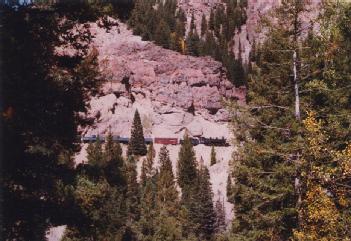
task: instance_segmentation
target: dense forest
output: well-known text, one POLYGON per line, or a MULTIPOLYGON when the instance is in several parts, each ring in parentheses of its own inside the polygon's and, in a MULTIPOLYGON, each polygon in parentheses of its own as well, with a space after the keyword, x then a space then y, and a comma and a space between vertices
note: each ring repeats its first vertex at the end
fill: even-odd
POLYGON ((246 85, 246 74, 245 67, 240 56, 241 50, 239 47, 239 57, 235 58, 234 53, 230 50, 233 43, 233 38, 235 31, 241 27, 246 22, 246 14, 245 7, 248 5, 246 1, 225 0, 222 5, 219 5, 217 9, 211 10, 208 20, 204 14, 201 19, 201 29, 197 29, 195 23, 194 15, 191 16, 190 27, 186 32, 186 26, 187 16, 183 9, 177 9, 177 0, 167 0, 163 1, 153 0, 137 0, 128 23, 133 28, 133 33, 141 36, 145 40, 151 40, 162 47, 170 49, 186 54, 196 56, 211 56, 215 59, 223 63, 227 70, 228 76, 234 84, 236 86, 246 85), (153 7, 157 4, 157 8, 153 7))
MULTIPOLYGON (((306 29, 301 17, 307 12, 304 0, 283 1, 281 6, 262 19, 261 27, 267 31, 266 38, 254 45, 247 67, 229 51, 235 30, 245 23, 246 1, 225 0, 221 6, 211 11, 209 18, 201 17, 201 29, 196 29, 193 15, 187 31, 185 12, 178 8, 175 0, 96 1, 1 1, 0 49, 1 91, 1 237, 5 240, 45 240, 45 232, 51 227, 66 225, 63 241, 94 240, 208 240, 249 241, 288 240, 309 241, 350 240, 351 232, 351 4, 334 1, 324 1, 316 23, 319 27, 306 29), (246 105, 228 101, 237 150, 233 154, 227 186, 228 199, 234 204, 235 217, 231 224, 226 223, 223 196, 214 201, 208 168, 195 158, 195 152, 189 137, 185 135, 178 154, 176 173, 172 168, 169 151, 164 145, 157 156, 152 144, 145 146, 143 128, 139 113, 135 112, 127 154, 123 156, 121 145, 113 141, 111 131, 104 142, 98 140, 88 145, 86 162, 75 166, 73 156, 79 149, 78 126, 90 125, 93 121, 78 114, 87 112, 89 99, 99 93, 106 76, 99 70, 97 50, 88 48, 92 38, 88 23, 98 21, 99 25, 108 30, 114 24, 106 16, 117 17, 128 24, 134 33, 163 47, 194 56, 211 56, 224 64, 235 86, 245 85, 247 89, 246 105), (66 54, 57 50, 68 47, 73 48, 73 54, 66 54), (140 179, 137 172, 137 160, 142 161, 140 179), (155 167, 156 159, 160 165, 155 167)), ((216 162, 216 151, 213 146, 210 159, 213 166, 216 162)))

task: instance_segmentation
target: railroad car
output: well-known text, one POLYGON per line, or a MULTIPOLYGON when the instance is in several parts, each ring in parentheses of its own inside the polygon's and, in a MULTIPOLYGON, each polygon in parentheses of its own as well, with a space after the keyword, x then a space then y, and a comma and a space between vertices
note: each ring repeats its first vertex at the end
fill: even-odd
MULTIPOLYGON (((200 143, 199 139, 195 138, 189 138, 193 146, 195 146, 199 144, 200 144, 200 143)), ((179 144, 183 144, 184 140, 182 138, 179 142, 179 144)))
POLYGON ((156 137, 155 136, 154 141, 157 144, 172 145, 177 145, 178 143, 178 139, 176 138, 164 138, 156 137))
POLYGON ((81 140, 83 143, 96 142, 98 138, 100 138, 98 139, 102 142, 104 142, 104 138, 100 136, 94 135, 90 136, 85 136, 81 138, 81 140))
POLYGON ((211 138, 201 137, 199 138, 200 144, 203 144, 207 146, 229 146, 229 145, 224 137, 220 138, 211 138))
MULTIPOLYGON (((193 146, 195 146, 201 144, 208 146, 229 146, 229 145, 224 137, 220 138, 212 138, 201 137, 197 138, 190 138, 190 140, 193 146)), ((145 137, 145 144, 150 144, 152 143, 168 145, 176 145, 181 144, 185 141, 183 139, 173 138, 156 137, 154 138, 149 137, 145 137)), ((98 137, 101 142, 102 142, 106 141, 104 136, 94 135, 91 136, 85 136, 81 137, 81 141, 84 143, 88 143, 97 141, 98 137)), ((131 138, 127 137, 113 136, 113 141, 122 143, 123 144, 128 144, 131 138)))
POLYGON ((145 144, 149 144, 153 143, 153 138, 149 137, 145 137, 144 140, 145 140, 145 144))
POLYGON ((119 143, 126 144, 128 144, 130 139, 129 137, 118 137, 117 139, 119 143))

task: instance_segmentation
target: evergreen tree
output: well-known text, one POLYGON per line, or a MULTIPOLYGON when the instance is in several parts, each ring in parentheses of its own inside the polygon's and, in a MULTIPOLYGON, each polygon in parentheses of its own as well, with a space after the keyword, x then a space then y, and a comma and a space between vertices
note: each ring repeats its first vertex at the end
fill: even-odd
POLYGON ((197 178, 197 172, 195 154, 190 138, 186 135, 185 134, 183 143, 181 145, 180 150, 178 154, 177 171, 177 180, 179 185, 182 190, 182 200, 186 200, 189 196, 194 182, 197 178))
POLYGON ((187 37, 186 40, 187 49, 187 53, 194 56, 199 56, 200 52, 200 39, 198 35, 196 29, 195 31, 191 31, 189 32, 187 37))
POLYGON ((206 35, 208 26, 207 25, 207 20, 205 15, 203 13, 201 23, 201 37, 205 36, 206 35))
POLYGON ((104 152, 104 158, 106 163, 110 162, 114 160, 121 159, 122 157, 122 149, 119 142, 114 142, 113 137, 111 131, 109 131, 105 141, 104 152))
POLYGON ((201 44, 202 48, 201 49, 201 55, 215 56, 214 55, 214 50, 216 47, 216 41, 214 37, 212 32, 208 31, 206 35, 205 41, 201 44))
POLYGON ((214 233, 216 216, 213 205, 213 195, 210 180, 210 175, 208 170, 205 166, 201 168, 200 169, 200 173, 199 178, 200 176, 199 198, 199 203, 200 209, 198 215, 200 215, 200 231, 205 239, 210 239, 214 233))
POLYGON ((167 210, 167 214, 175 216, 176 212, 178 208, 178 193, 176 189, 172 167, 172 165, 169 156, 169 152, 164 145, 160 150, 159 157, 159 161, 160 165, 158 181, 157 186, 157 200, 158 208, 163 210, 167 210))
POLYGON ((153 143, 150 143, 149 147, 148 145, 148 150, 146 158, 145 169, 146 167, 146 173, 147 177, 153 177, 151 176, 155 175, 154 164, 154 160, 156 153, 156 152, 154 148, 153 143))
POLYGON ((123 186, 125 182, 123 172, 123 165, 124 161, 122 155, 122 149, 119 142, 115 143, 113 140, 113 137, 111 132, 109 132, 106 138, 104 150, 104 164, 105 162, 104 170, 107 181, 111 184, 113 184, 119 186, 123 186))
MULTIPOLYGON (((320 111, 319 118, 334 124, 326 125, 325 132, 333 133, 327 142, 329 147, 338 146, 339 151, 345 147, 339 140, 346 141, 344 134, 349 132, 349 128, 345 129, 336 123, 345 123, 341 126, 350 126, 348 121, 343 120, 347 102, 336 103, 334 98, 341 100, 350 96, 350 92, 344 92, 345 84, 345 74, 351 70, 340 62, 347 62, 347 54, 328 52, 331 45, 345 46, 337 49, 347 49, 345 39, 332 43, 342 35, 339 31, 338 23, 322 15, 321 36, 312 35, 302 38, 303 29, 300 21, 304 8, 303 1, 283 2, 282 8, 278 8, 274 15, 279 19, 279 25, 268 21, 268 36, 264 44, 257 47, 255 60, 248 84, 250 91, 247 97, 249 107, 236 116, 241 134, 236 135, 246 142, 233 162, 234 185, 231 199, 235 204, 236 218, 233 223, 233 236, 237 239, 248 240, 267 239, 290 240, 299 225, 302 230, 294 234, 301 240, 318 240, 323 237, 309 239, 307 235, 314 235, 308 227, 320 224, 318 228, 327 230, 325 237, 327 241, 335 232, 335 219, 329 215, 335 212, 335 218, 339 218, 339 228, 345 230, 342 226, 350 221, 345 221, 343 208, 335 209, 338 205, 332 202, 330 198, 322 193, 332 193, 330 186, 324 181, 313 178, 316 173, 325 172, 322 176, 328 176, 329 160, 334 159, 322 154, 321 159, 310 156, 312 153, 307 151, 309 145, 308 128, 303 126, 300 120, 309 108, 320 111), (322 202, 327 220, 320 220, 317 216, 305 216, 305 212, 316 215, 313 210, 322 202), (307 181, 310 176, 317 182, 307 181), (318 167, 311 173, 309 168, 318 167), (334 75, 328 75, 329 71, 333 71, 334 75), (318 55, 327 51, 327 55, 318 55), (328 90, 321 94, 321 89, 328 90), (303 155, 307 152, 309 157, 303 155), (307 62, 309 67, 304 67, 307 62)), ((320 144, 316 150, 329 150, 320 144)), ((332 13, 332 8, 323 13, 332 13)), ((337 194, 331 194, 336 201, 337 194)))
POLYGON ((224 199, 223 199, 220 194, 216 202, 215 206, 216 220, 215 227, 216 233, 220 233, 224 232, 226 227, 225 218, 225 214, 224 199))
POLYGON ((189 219, 187 224, 200 240, 209 240, 214 233, 215 229, 216 216, 215 211, 213 205, 213 195, 211 187, 209 171, 205 166, 201 166, 197 178, 193 184, 191 195, 184 204, 188 211, 188 215, 189 219))
POLYGON ((101 143, 99 136, 98 136, 95 143, 91 142, 91 144, 90 142, 87 148, 87 159, 89 164, 95 166, 101 166, 104 164, 104 160, 103 151, 101 143))
POLYGON ((221 32, 221 26, 223 22, 224 15, 224 11, 222 6, 220 6, 216 9, 214 17, 214 30, 215 36, 219 37, 219 36, 221 32))
POLYGON ((214 26, 215 24, 214 21, 215 23, 214 17, 214 13, 212 8, 211 8, 209 20, 209 28, 210 30, 214 30, 214 26))
POLYGON ((211 165, 211 166, 217 163, 216 154, 216 152, 214 146, 212 146, 211 151, 211 163, 210 161, 211 165))
POLYGON ((227 196, 228 200, 232 200, 233 189, 232 178, 230 173, 227 178, 227 183, 226 188, 227 196))
POLYGON ((138 110, 136 110, 134 116, 133 123, 131 131, 131 136, 129 141, 128 150, 128 155, 139 155, 144 156, 147 152, 143 131, 143 128, 138 110))
POLYGON ((137 177, 136 164, 133 156, 129 156, 127 162, 125 166, 126 177, 127 181, 126 192, 126 210, 128 217, 128 225, 130 228, 132 224, 139 219, 139 197, 140 199, 139 192, 139 187, 137 181, 137 177))
POLYGON ((169 27, 165 21, 163 20, 161 20, 158 24, 155 32, 154 37, 156 44, 157 44, 165 48, 169 48, 170 47, 170 43, 171 31, 169 27))
POLYGON ((300 24, 293 24, 299 20, 303 11, 301 1, 284 2, 282 6, 275 14, 281 21, 279 25, 269 26, 269 36, 262 51, 264 61, 253 72, 249 81, 250 92, 247 97, 251 109, 250 115, 243 114, 234 118, 245 118, 245 121, 239 119, 241 131, 245 132, 250 125, 249 137, 246 135, 245 144, 235 160, 233 170, 234 184, 232 200, 235 204, 236 218, 233 223, 233 234, 236 239, 256 240, 258 236, 262 240, 272 239, 287 240, 292 236, 292 232, 297 226, 297 207, 298 194, 296 184, 296 163, 298 158, 297 154, 302 149, 301 125, 295 116, 293 107, 295 106, 294 89, 287 89, 287 86, 293 86, 291 75, 293 63, 292 58, 293 50, 297 46, 295 41, 301 33, 300 24))
POLYGON ((141 187, 140 210, 140 219, 137 224, 139 232, 137 232, 141 234, 140 240, 153 240, 154 234, 155 234, 157 213, 156 200, 156 186, 154 180, 151 178, 147 178, 145 182, 144 186, 141 187))
POLYGON ((141 187, 144 187, 146 185, 148 178, 146 174, 146 159, 143 159, 141 168, 140 181, 141 187))
POLYGON ((190 32, 192 32, 196 31, 195 19, 194 14, 193 12, 192 14, 190 24, 190 32))

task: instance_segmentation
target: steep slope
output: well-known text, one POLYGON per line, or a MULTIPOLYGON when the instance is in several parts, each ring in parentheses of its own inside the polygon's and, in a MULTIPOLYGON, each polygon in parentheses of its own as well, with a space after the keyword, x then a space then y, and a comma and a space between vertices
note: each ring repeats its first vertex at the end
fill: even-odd
MULTIPOLYGON (((99 52, 99 59, 102 71, 108 80, 103 87, 103 93, 99 96, 92 99, 90 103, 91 108, 88 116, 94 119, 94 125, 82 130, 83 135, 105 135, 110 129, 114 135, 130 136, 131 125, 135 109, 139 110, 143 124, 145 136, 158 137, 174 137, 181 138, 186 130, 192 136, 197 136, 227 138, 230 142, 231 134, 228 124, 229 117, 222 101, 226 99, 238 99, 243 102, 245 94, 245 89, 235 88, 227 78, 225 70, 219 62, 207 57, 194 57, 182 55, 176 52, 164 49, 133 35, 124 24, 119 23, 119 27, 114 27, 108 32, 94 24, 90 25, 95 38, 93 45, 99 52)), ((218 163, 209 168, 215 201, 219 197, 226 197, 226 182, 228 174, 229 162, 234 147, 216 147, 218 163)), ((205 165, 209 166, 211 146, 197 145, 195 149, 198 160, 203 159, 205 165)), ((180 146, 168 146, 173 166, 175 171, 178 153, 180 146)), ((86 161, 86 150, 87 144, 84 144, 82 150, 76 157, 76 164, 86 161)), ((232 206, 229 202, 225 202, 227 222, 233 218, 232 206)), ((155 147, 157 154, 161 146, 156 144, 155 147)), ((139 170, 142 161, 138 161, 139 170)))
MULTIPOLYGON (((233 40, 232 50, 238 58, 239 53, 239 45, 241 50, 241 57, 244 62, 248 61, 250 51, 251 51, 253 42, 260 42, 264 37, 264 32, 258 32, 258 28, 260 21, 263 16, 267 16, 272 9, 281 5, 283 1, 279 0, 247 0, 246 14, 247 18, 246 22, 240 29, 236 29, 233 40)), ((208 21, 211 9, 216 9, 217 6, 223 4, 223 0, 178 0, 178 7, 182 8, 187 14, 187 22, 189 27, 192 14, 194 14, 196 27, 198 31, 200 30, 201 18, 203 13, 208 21)), ((309 0, 307 10, 302 22, 307 32, 310 25, 313 24, 314 20, 319 14, 319 6, 322 1, 320 0, 309 0)), ((319 26, 314 26, 315 30, 319 26)))
MULTIPOLYGON (((93 24, 92 31, 96 36, 94 43, 100 54, 99 58, 104 72, 108 80, 103 89, 104 96, 93 99, 91 103, 92 107, 91 116, 100 116, 98 127, 93 130, 102 134, 108 126, 111 126, 118 135, 128 135, 129 120, 134 112, 130 112, 124 117, 115 118, 120 113, 124 113, 126 109, 139 107, 144 119, 147 134, 154 134, 162 126, 168 126, 165 135, 178 135, 185 126, 195 136, 202 135, 206 136, 213 135, 218 138, 221 133, 206 133, 205 129, 198 131, 197 121, 214 122, 221 124, 228 119, 227 111, 223 108, 222 99, 237 99, 244 101, 245 89, 235 89, 226 76, 225 71, 221 64, 207 57, 198 58, 182 55, 176 52, 164 49, 133 35, 123 24, 107 33, 102 29, 93 24)), ((86 130, 87 134, 92 134, 92 130, 86 130)))

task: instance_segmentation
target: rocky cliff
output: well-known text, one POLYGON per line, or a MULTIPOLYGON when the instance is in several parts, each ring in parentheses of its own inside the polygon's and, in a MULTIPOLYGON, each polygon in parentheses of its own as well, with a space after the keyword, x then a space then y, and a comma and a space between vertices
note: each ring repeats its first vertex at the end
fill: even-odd
POLYGON ((193 57, 180 54, 157 46, 150 42, 142 41, 140 37, 133 35, 122 23, 107 33, 104 29, 99 28, 96 24, 92 24, 91 30, 95 37, 94 45, 100 53, 99 58, 102 71, 108 80, 103 87, 103 94, 91 101, 91 110, 89 115, 97 120, 95 127, 83 131, 87 134, 104 134, 109 127, 113 129, 116 135, 129 135, 130 123, 135 109, 138 108, 141 113, 145 130, 147 135, 168 136, 179 136, 186 127, 192 136, 208 136, 215 137, 228 136, 227 129, 221 131, 221 127, 228 119, 228 114, 222 103, 226 99, 237 99, 244 101, 245 90, 235 88, 227 78, 225 70, 220 63, 208 57, 193 57), (207 128, 213 125, 217 128, 207 128))
MULTIPOLYGON (((242 52, 240 53, 244 62, 248 61, 250 51, 251 51, 254 41, 258 42, 264 38, 263 33, 257 31, 262 16, 267 16, 272 9, 281 5, 282 0, 247 0, 246 14, 247 18, 246 22, 240 29, 236 29, 233 41, 232 50, 238 58, 239 52, 239 45, 242 52)), ((200 30, 202 14, 205 14, 208 21, 211 9, 215 9, 218 5, 223 4, 221 0, 178 0, 178 7, 184 9, 187 14, 187 23, 189 28, 192 14, 194 14, 196 27, 198 31, 200 30)), ((307 10, 302 20, 304 28, 308 29, 308 25, 313 24, 314 20, 319 15, 319 6, 322 1, 320 0, 306 0, 307 10)), ((318 28, 318 25, 313 27, 318 28)))
MULTIPOLYGON (((228 124, 228 112, 222 102, 229 99, 237 99, 243 103, 245 95, 245 89, 235 88, 227 78, 225 70, 220 63, 208 57, 191 57, 169 50, 164 49, 133 35, 124 24, 120 23, 107 32, 93 23, 91 27, 91 32, 95 37, 92 45, 99 51, 99 61, 102 73, 107 80, 102 89, 101 95, 93 98, 90 102, 90 108, 88 116, 94 119, 93 125, 81 130, 84 135, 105 135, 110 129, 114 135, 129 136, 134 113, 137 108, 140 113, 145 136, 160 137, 182 137, 186 130, 191 136, 224 137, 230 141, 231 135, 228 124)), ((228 147, 216 147, 218 163, 209 168, 215 200, 220 197, 226 197, 226 183, 233 146, 228 147)), ((198 145, 195 149, 198 162, 202 159, 206 166, 210 166, 210 146, 198 145)), ((175 173, 177 157, 180 146, 168 146, 175 173)), ((85 162, 87 144, 83 144, 81 152, 76 156, 76 163, 85 162)), ((229 202, 225 202, 227 221, 233 218, 232 206, 229 202)), ((156 152, 160 150, 161 145, 155 145, 156 152)), ((141 165, 141 160, 138 164, 139 169, 141 165)))

